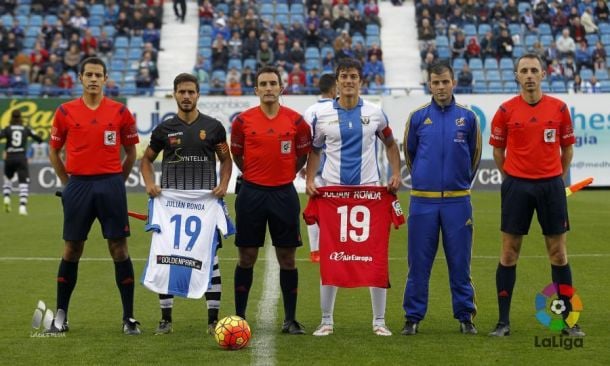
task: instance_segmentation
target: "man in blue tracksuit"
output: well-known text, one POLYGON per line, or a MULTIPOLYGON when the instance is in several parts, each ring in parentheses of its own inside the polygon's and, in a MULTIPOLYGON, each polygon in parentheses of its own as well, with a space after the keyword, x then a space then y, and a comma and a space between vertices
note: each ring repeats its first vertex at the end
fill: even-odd
POLYGON ((481 156, 481 133, 477 117, 470 109, 455 102, 452 91, 456 84, 452 67, 443 63, 435 63, 430 67, 428 79, 432 101, 411 113, 405 127, 404 148, 406 163, 411 175, 412 186, 408 220, 408 261, 409 271, 405 289, 403 306, 406 320, 402 335, 416 335, 420 321, 424 319, 427 309, 429 282, 432 265, 438 248, 439 232, 442 232, 443 246, 448 267, 454 316, 460 323, 460 332, 467 334, 476 334, 477 330, 472 322, 476 309, 470 275, 473 223, 470 190, 481 156))

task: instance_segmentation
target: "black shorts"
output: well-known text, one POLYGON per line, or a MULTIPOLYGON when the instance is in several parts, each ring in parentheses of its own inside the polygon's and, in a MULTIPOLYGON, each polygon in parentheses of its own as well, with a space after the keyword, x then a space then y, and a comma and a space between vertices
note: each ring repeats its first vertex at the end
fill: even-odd
POLYGON ((12 179, 16 172, 17 174, 19 183, 29 183, 29 172, 27 159, 24 155, 23 157, 14 158, 8 157, 5 161, 4 168, 4 172, 5 176, 12 179))
POLYGON ((63 192, 62 197, 64 216, 63 239, 67 241, 82 241, 86 240, 94 220, 98 219, 101 225, 103 237, 107 239, 118 239, 128 237, 130 233, 127 209, 126 191, 122 174, 110 174, 108 175, 84 176, 71 176, 63 192))
POLYGON ((292 183, 277 187, 266 187, 243 181, 235 202, 236 214, 236 232, 235 245, 239 247, 262 247, 265 243, 266 228, 268 223, 273 246, 278 247, 298 247, 302 245, 300 233, 300 204, 298 195, 292 183))
POLYGON ((528 234, 534 210, 537 214, 538 220, 544 235, 556 235, 566 233, 569 229, 569 223, 565 187, 561 177, 533 180, 507 176, 502 183, 501 190, 502 211, 501 216, 501 230, 507 234, 524 235, 528 234))

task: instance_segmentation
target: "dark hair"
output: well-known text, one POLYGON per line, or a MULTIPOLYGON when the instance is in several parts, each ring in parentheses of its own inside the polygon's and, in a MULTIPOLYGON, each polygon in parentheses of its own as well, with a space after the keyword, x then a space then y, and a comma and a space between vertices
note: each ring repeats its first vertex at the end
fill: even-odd
POLYGON ((361 80, 363 79, 362 66, 362 64, 357 59, 351 58, 342 58, 338 63, 336 68, 335 77, 337 80, 339 77, 340 72, 349 69, 356 69, 361 80))
POLYGON ((22 124, 21 111, 19 110, 13 110, 11 114, 11 118, 10 123, 12 125, 22 124))
POLYGON ((428 81, 431 81, 431 76, 432 74, 439 75, 447 71, 449 71, 452 81, 454 78, 454 72, 452 67, 447 62, 443 61, 435 61, 429 66, 428 71, 428 81))
POLYGON ((324 94, 329 93, 334 86, 335 88, 336 82, 336 81, 333 75, 326 73, 328 74, 324 74, 319 77, 319 88, 321 93, 324 94))
POLYGON ((516 61, 514 65, 514 71, 517 72, 518 70, 518 66, 521 60, 524 59, 534 59, 538 60, 539 63, 542 71, 546 71, 546 65, 544 61, 539 54, 528 52, 519 57, 516 61))
POLYGON ((97 57, 89 57, 84 60, 83 60, 79 66, 80 73, 81 75, 84 71, 85 67, 87 64, 100 65, 103 67, 103 72, 104 76, 107 76, 107 68, 105 63, 101 58, 97 57))
POLYGON ((196 86, 196 90, 198 94, 200 90, 198 80, 194 75, 187 73, 179 73, 175 78, 173 83, 174 87, 174 92, 177 92, 178 85, 181 83, 188 82, 193 82, 196 86))
POLYGON ((257 88, 258 86, 258 80, 260 75, 264 73, 273 73, 277 76, 280 88, 283 88, 281 76, 278 69, 272 66, 265 66, 257 70, 255 79, 256 83, 255 84, 257 88))

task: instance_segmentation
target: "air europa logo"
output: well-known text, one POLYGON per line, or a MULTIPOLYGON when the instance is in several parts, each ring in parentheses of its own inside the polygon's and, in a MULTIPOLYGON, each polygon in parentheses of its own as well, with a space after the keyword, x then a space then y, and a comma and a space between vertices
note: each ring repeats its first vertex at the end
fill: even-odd
POLYGON ((347 254, 344 252, 332 252, 328 258, 332 261, 342 261, 347 262, 351 261, 366 262, 372 262, 373 258, 370 256, 360 256, 352 254, 347 254))

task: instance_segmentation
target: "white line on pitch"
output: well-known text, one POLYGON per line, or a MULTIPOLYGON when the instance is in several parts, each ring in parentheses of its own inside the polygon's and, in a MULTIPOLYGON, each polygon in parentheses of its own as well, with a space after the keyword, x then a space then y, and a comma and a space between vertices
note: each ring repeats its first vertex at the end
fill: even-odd
POLYGON ((277 333, 276 325, 277 307, 280 286, 279 281, 279 266, 276 259, 274 247, 268 243, 265 250, 265 269, 262 296, 258 304, 257 318, 257 334, 253 334, 253 341, 251 359, 250 364, 259 366, 266 365, 275 365, 275 337, 277 333))

